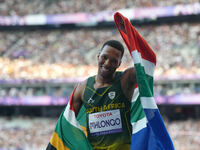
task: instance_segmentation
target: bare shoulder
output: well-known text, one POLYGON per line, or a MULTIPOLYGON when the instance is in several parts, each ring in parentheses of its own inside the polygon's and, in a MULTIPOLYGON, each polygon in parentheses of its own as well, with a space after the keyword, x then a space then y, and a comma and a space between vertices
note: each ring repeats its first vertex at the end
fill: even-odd
POLYGON ((121 79, 123 84, 124 81, 126 84, 128 84, 126 83, 133 85, 131 84, 136 84, 136 75, 135 68, 133 67, 129 67, 131 68, 128 68, 124 71, 121 79))
POLYGON ((129 67, 131 68, 127 68, 123 73, 121 79, 121 84, 123 92, 128 99, 131 100, 133 92, 134 92, 134 88, 137 82, 136 79, 136 73, 134 67, 129 67))
POLYGON ((76 85, 75 91, 73 95, 72 102, 74 107, 75 113, 76 117, 77 116, 80 109, 83 103, 83 96, 87 81, 86 79, 85 81, 81 82, 76 85))
POLYGON ((83 81, 78 83, 76 86, 76 89, 74 95, 75 100, 77 98, 82 101, 83 101, 83 96, 87 82, 87 79, 83 81))

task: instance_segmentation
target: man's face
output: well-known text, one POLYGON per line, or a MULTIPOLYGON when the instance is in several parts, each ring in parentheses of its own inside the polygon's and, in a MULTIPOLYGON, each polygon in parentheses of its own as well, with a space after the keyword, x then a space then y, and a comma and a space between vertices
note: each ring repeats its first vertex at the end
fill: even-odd
POLYGON ((112 76, 118 67, 120 66, 121 62, 121 55, 122 55, 121 51, 118 50, 110 46, 106 45, 98 55, 98 68, 99 66, 98 71, 99 75, 101 75, 103 77, 108 77, 112 76))

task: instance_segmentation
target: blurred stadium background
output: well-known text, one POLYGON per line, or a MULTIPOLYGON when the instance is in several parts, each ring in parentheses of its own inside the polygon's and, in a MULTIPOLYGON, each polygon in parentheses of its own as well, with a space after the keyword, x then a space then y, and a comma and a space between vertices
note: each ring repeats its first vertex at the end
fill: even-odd
MULTIPOLYGON (((37 0, 32 1, 26 0, 0 0, 0 150, 41 150, 46 148, 56 124, 59 115, 65 106, 72 90, 76 83, 84 79, 88 76, 96 73, 96 55, 103 43, 109 39, 116 39, 122 41, 121 37, 115 27, 113 20, 113 12, 118 11, 130 19, 132 23, 146 40, 156 53, 158 62, 155 74, 155 87, 154 92, 156 100, 163 118, 177 150, 200 150, 200 35, 200 5, 199 0, 173 0, 169 1, 165 0, 118 0, 120 1, 108 0, 37 0)), ((125 67, 133 65, 127 50, 121 68, 122 71, 125 67)))

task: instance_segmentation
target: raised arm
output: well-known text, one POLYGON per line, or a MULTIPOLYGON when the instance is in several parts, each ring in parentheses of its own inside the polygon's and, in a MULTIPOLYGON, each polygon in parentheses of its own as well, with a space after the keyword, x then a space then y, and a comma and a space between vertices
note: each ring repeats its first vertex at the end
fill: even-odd
POLYGON ((73 96, 72 101, 75 112, 75 113, 76 118, 78 114, 81 107, 83 103, 83 96, 86 84, 86 81, 79 83, 76 88, 73 96))
POLYGON ((136 79, 136 73, 134 68, 132 66, 131 68, 127 68, 124 72, 121 79, 121 83, 122 89, 126 97, 131 101, 135 86, 137 82, 136 79))

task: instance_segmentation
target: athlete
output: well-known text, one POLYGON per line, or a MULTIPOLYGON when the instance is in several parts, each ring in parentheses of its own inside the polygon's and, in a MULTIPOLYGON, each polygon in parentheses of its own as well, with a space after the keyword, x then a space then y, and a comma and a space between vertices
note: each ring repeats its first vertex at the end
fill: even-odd
POLYGON ((134 89, 136 82, 136 75, 135 71, 133 67, 128 68, 122 72, 117 71, 117 68, 120 66, 124 51, 124 47, 119 41, 113 40, 109 40, 103 44, 101 51, 97 54, 98 64, 98 70, 97 75, 90 77, 86 80, 78 84, 74 93, 72 102, 75 110, 75 115, 77 116, 80 109, 83 105, 86 109, 87 115, 87 130, 88 138, 91 144, 95 150, 126 150, 130 149, 132 131, 132 127, 130 121, 130 114, 131 100, 134 89))

